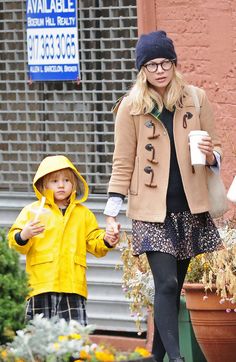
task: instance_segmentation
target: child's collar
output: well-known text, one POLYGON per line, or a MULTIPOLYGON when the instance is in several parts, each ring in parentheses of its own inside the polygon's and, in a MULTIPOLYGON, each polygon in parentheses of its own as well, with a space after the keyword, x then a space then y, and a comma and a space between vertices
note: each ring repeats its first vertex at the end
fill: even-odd
MULTIPOLYGON (((44 196, 46 197, 46 202, 50 204, 55 204, 54 198, 54 194, 52 190, 48 189, 47 188, 44 192, 44 196)), ((70 203, 75 201, 76 197, 76 191, 73 191, 70 197, 70 203)))

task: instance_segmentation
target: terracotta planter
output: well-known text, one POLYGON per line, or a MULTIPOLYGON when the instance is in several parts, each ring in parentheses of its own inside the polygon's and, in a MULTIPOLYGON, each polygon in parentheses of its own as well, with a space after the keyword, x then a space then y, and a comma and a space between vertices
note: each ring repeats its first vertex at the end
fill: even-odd
POLYGON ((207 293, 208 299, 203 300, 205 293, 202 284, 192 284, 188 283, 184 285, 186 301, 186 306, 190 312, 190 316, 195 335, 198 342, 208 362, 235 362, 236 354, 236 314, 233 310, 236 306, 228 302, 221 304, 219 303, 220 299, 215 292, 215 291, 207 293), (233 309, 229 314, 225 311, 229 308, 233 309))

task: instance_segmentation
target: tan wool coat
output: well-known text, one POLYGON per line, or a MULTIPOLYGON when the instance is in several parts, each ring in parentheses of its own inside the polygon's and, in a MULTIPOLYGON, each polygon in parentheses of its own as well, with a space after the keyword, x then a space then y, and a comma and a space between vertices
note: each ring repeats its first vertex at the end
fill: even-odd
MULTIPOLYGON (((115 148, 113 158, 113 164, 112 175, 109 183, 108 192, 113 192, 128 195, 127 216, 132 219, 153 222, 163 222, 166 215, 166 199, 170 166, 170 140, 166 129, 157 116, 150 114, 130 115, 130 98, 126 95, 116 107, 115 138, 115 148)), ((204 90, 196 88, 197 93, 200 104, 200 112, 196 109, 191 95, 185 97, 182 108, 175 110, 173 125, 175 147, 184 189, 190 210, 194 214, 204 212, 209 210, 208 192, 206 178, 206 166, 191 166, 188 135, 191 130, 205 130, 212 138, 215 150, 221 154, 221 145, 216 135, 212 109, 204 90)))

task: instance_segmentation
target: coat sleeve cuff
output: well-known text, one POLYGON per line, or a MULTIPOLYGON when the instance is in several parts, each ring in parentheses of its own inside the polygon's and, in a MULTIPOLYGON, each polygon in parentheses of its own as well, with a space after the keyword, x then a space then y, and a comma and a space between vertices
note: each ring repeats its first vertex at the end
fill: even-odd
POLYGON ((221 165, 221 158, 220 154, 216 151, 213 151, 216 161, 215 164, 211 166, 209 164, 210 169, 216 174, 219 174, 221 165))
POLYGON ((104 239, 104 243, 107 248, 111 249, 114 247, 112 246, 105 240, 104 239))
POLYGON ((15 240, 18 245, 23 246, 27 244, 28 242, 28 240, 23 240, 20 235, 20 232, 17 232, 15 235, 15 240))

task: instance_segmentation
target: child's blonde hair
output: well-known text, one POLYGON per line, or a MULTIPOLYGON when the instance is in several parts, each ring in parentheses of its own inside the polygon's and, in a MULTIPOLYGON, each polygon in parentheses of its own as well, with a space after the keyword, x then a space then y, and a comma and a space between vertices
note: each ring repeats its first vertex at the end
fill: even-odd
POLYGON ((173 77, 167 87, 163 98, 156 92, 152 88, 148 83, 147 78, 145 72, 142 67, 137 76, 137 80, 131 89, 129 93, 131 100, 131 115, 145 114, 150 113, 155 105, 157 105, 160 112, 162 111, 164 105, 169 111, 173 111, 176 106, 177 109, 182 106, 183 97, 186 95, 185 86, 186 84, 183 78, 182 74, 177 71, 175 66, 173 63, 173 77))
POLYGON ((69 168, 63 168, 65 169, 58 170, 47 174, 38 180, 36 184, 37 189, 39 190, 42 195, 46 189, 46 184, 54 177, 59 175, 59 174, 64 176, 64 177, 68 178, 72 185, 72 192, 76 191, 77 192, 81 191, 79 189, 78 178, 73 171, 69 168))

